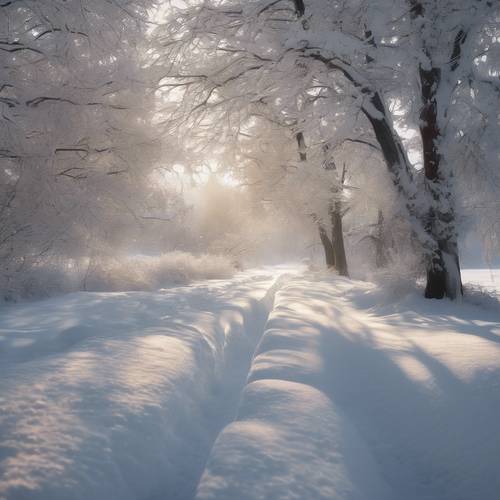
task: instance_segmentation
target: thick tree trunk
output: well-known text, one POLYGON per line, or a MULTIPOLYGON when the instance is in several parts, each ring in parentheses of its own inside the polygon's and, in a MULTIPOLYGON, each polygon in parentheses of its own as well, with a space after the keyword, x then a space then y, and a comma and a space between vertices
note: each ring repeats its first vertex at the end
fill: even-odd
POLYGON ((452 299, 457 299, 463 294, 457 245, 449 241, 441 241, 440 244, 439 252, 436 252, 427 268, 427 281, 425 291, 425 298, 432 298, 441 299, 446 296, 452 299))
MULTIPOLYGON (((450 60, 450 67, 442 69, 432 63, 432 52, 428 50, 426 38, 422 38, 422 51, 427 60, 419 69, 421 92, 420 132, 422 141, 425 182, 425 187, 429 194, 431 204, 425 217, 424 228, 429 238, 437 241, 437 246, 427 258, 427 280, 425 294, 427 298, 441 299, 446 296, 454 300, 463 294, 460 269, 451 182, 453 173, 443 163, 439 150, 439 142, 441 133, 438 116, 438 104, 437 97, 443 80, 442 70, 454 73, 460 61, 462 46, 468 36, 460 27, 456 34, 450 60)), ((411 10, 410 14, 413 19, 418 19, 422 23, 433 23, 428 17, 424 3, 419 0, 410 0, 411 10)))
POLYGON ((451 198, 450 175, 443 172, 442 160, 438 150, 438 143, 440 136, 438 120, 436 95, 441 79, 440 69, 436 68, 424 69, 420 67, 420 74, 422 98, 423 103, 420 118, 420 131, 422 139, 425 181, 425 185, 431 196, 432 205, 429 210, 425 222, 425 229, 429 236, 436 240, 438 245, 427 261, 427 282, 425 292, 427 298, 441 299, 446 296, 454 300, 463 294, 462 287, 455 224, 455 216, 451 198))

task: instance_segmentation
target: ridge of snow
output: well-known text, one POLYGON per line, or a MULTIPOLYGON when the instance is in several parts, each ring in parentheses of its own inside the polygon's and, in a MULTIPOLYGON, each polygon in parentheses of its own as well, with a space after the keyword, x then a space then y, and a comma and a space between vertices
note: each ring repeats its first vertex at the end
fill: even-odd
POLYGON ((463 302, 462 306, 446 301, 431 301, 412 295, 390 302, 388 296, 374 285, 334 277, 294 278, 280 290, 255 356, 236 420, 224 429, 215 442, 197 491, 197 499, 311 498, 385 500, 393 498, 440 500, 472 499, 495 500, 500 489, 500 477, 497 472, 500 437, 497 422, 500 406, 500 316, 497 310, 484 310, 463 302))
POLYGON ((224 423, 232 418, 255 345, 262 331, 273 296, 269 289, 281 269, 242 273, 232 280, 219 280, 163 290, 159 292, 99 293, 78 293, 59 298, 4 307, 0 324, 0 499, 73 500, 183 498, 192 496, 213 440, 224 423))

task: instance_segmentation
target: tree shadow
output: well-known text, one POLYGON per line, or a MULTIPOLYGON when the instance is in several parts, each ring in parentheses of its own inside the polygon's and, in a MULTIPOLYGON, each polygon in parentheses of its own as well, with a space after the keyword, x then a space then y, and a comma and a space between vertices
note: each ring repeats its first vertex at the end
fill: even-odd
POLYGON ((381 319, 388 325, 410 327, 414 329, 421 329, 427 332, 431 331, 452 330, 457 333, 461 334, 477 336, 489 341, 500 343, 500 308, 494 307, 481 307, 465 301, 458 303, 446 299, 440 300, 431 300, 418 296, 412 295, 404 297, 400 300, 392 298, 392 303, 387 304, 388 296, 375 290, 368 290, 363 293, 352 289, 342 296, 357 308, 381 319))

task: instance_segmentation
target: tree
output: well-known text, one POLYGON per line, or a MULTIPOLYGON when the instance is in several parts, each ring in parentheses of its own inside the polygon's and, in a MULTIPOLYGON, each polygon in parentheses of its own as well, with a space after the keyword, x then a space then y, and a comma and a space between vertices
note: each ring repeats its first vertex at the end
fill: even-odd
POLYGON ((39 0, 23 2, 4 2, 0 4, 0 65, 2 69, 0 80, 0 173, 2 184, 0 195, 0 259, 2 266, 2 289, 11 289, 18 273, 43 259, 61 257, 74 258, 93 254, 93 248, 113 247, 124 241, 131 219, 138 221, 152 209, 151 179, 159 147, 151 121, 155 95, 148 88, 143 46, 146 39, 148 11, 156 2, 78 0, 62 1, 39 0))
POLYGON ((497 6, 486 0, 452 2, 432 0, 390 2, 386 0, 345 2, 320 0, 301 2, 261 0, 253 2, 205 2, 177 10, 167 25, 169 44, 163 48, 165 56, 176 61, 171 70, 164 73, 164 83, 183 95, 179 119, 204 134, 209 126, 229 147, 242 122, 255 113, 277 116, 292 123, 298 132, 307 133, 320 128, 307 119, 316 100, 322 99, 331 119, 322 118, 330 127, 328 140, 333 140, 347 128, 371 127, 413 232, 423 248, 427 275, 426 296, 432 298, 458 298, 461 294, 454 177, 461 173, 455 166, 457 162, 455 142, 468 135, 467 123, 459 124, 455 119, 458 97, 467 95, 467 89, 489 85, 492 97, 498 92, 497 83, 480 70, 480 53, 498 44, 497 6), (348 109, 349 123, 339 127, 333 117, 339 109, 348 109), (404 127, 419 138, 409 143, 399 132, 404 127), (423 161, 421 170, 408 159, 418 152, 423 161))

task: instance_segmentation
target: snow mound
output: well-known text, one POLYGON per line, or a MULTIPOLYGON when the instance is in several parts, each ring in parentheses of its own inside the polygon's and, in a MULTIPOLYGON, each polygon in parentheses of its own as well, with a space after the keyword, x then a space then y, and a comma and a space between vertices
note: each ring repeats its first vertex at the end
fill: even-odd
POLYGON ((285 498, 294 499, 317 498, 340 499, 391 498, 389 489, 377 473, 373 460, 356 431, 325 394, 309 385, 281 380, 259 380, 249 384, 244 391, 237 421, 228 426, 218 438, 198 489, 197 499, 270 499, 285 498))
POLYGON ((141 292, 115 293, 80 293, 33 303, 3 306, 0 322, 0 499, 31 499, 35 500, 182 499, 192 497, 212 443, 221 427, 232 419, 255 345, 263 328, 271 299, 267 293, 276 277, 276 272, 249 272, 227 281, 214 281, 152 293, 141 292))
POLYGON ((497 500, 500 487, 498 468, 500 396, 500 315, 498 307, 478 307, 468 302, 430 301, 410 292, 397 299, 373 284, 352 281, 331 275, 285 276, 276 281, 285 268, 242 272, 229 280, 217 280, 154 292, 77 293, 61 298, 2 307, 0 326, 0 496, 1 500, 106 500, 114 497, 126 500, 234 499, 320 498, 338 500, 497 500))
POLYGON ((294 278, 277 293, 275 305, 254 358, 236 421, 224 429, 215 443, 197 491, 198 499, 314 498, 384 500, 392 499, 418 500, 496 500, 500 486, 498 463, 500 437, 497 422, 500 411, 500 317, 498 309, 484 309, 465 303, 461 305, 446 301, 429 301, 418 295, 407 294, 399 301, 387 302, 387 294, 370 284, 333 277, 294 278))

